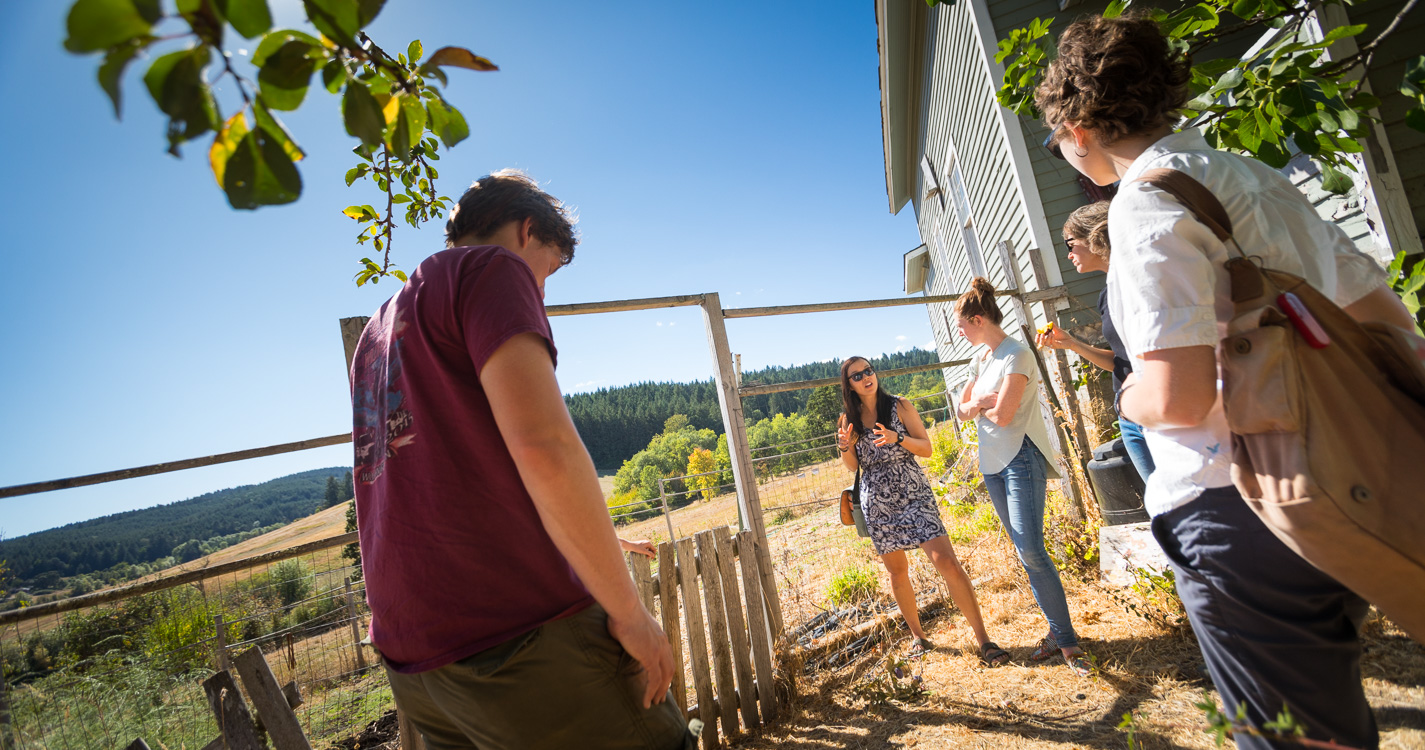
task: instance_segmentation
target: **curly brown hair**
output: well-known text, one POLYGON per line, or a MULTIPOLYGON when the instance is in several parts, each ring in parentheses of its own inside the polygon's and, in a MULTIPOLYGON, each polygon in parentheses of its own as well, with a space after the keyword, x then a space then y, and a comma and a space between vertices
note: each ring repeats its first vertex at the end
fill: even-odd
POLYGON ((1127 135, 1152 132, 1175 123, 1189 96, 1190 60, 1172 50, 1156 22, 1141 14, 1127 14, 1113 19, 1098 17, 1083 18, 1069 25, 1058 39, 1058 53, 1035 92, 1035 100, 1049 128, 1069 121, 1093 131, 1105 146, 1127 135))
POLYGON ((1110 248, 1108 232, 1108 213, 1111 202, 1106 199, 1079 207, 1068 216, 1063 227, 1063 232, 1066 240, 1071 238, 1076 242, 1083 242, 1090 252, 1106 260, 1110 258, 1110 248))

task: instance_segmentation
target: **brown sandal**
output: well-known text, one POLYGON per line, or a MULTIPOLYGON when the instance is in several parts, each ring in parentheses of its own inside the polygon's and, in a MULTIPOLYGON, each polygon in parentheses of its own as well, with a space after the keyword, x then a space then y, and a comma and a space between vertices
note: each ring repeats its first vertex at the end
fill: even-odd
POLYGON ((986 666, 993 667, 999 666, 1009 662, 1011 658, 1011 654, 990 640, 980 646, 981 653, 980 657, 982 661, 986 666))

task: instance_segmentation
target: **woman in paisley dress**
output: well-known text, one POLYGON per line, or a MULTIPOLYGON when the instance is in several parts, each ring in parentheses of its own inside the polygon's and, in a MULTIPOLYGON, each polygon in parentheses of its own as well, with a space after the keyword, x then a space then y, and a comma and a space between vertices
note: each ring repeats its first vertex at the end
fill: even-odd
POLYGON ((979 440, 979 466, 996 513, 1015 547, 1028 576, 1031 590, 1049 625, 1049 631, 1029 658, 1038 662, 1060 654, 1079 676, 1088 676, 1092 671, 1073 627, 1059 571, 1045 549, 1043 533, 1047 478, 1059 476, 1045 457, 1050 452, 1047 429, 1038 402, 1039 368, 1029 346, 1008 335, 1001 326, 1003 314, 994 298, 995 290, 987 279, 975 277, 969 290, 956 301, 956 325, 961 335, 971 344, 989 349, 973 359, 972 376, 957 400, 957 418, 975 421, 979 440))
POLYGON ((931 456, 931 443, 918 413, 908 400, 892 396, 880 387, 876 374, 866 359, 854 356, 842 362, 841 375, 844 412, 840 417, 837 436, 842 461, 847 470, 860 470, 860 501, 873 544, 890 576, 895 599, 912 635, 911 656, 920 656, 934 648, 922 629, 908 568, 907 549, 921 548, 945 580, 952 598, 974 632, 982 659, 992 667, 1006 662, 1011 656, 989 639, 971 582, 956 556, 938 512, 936 497, 914 456, 931 456))

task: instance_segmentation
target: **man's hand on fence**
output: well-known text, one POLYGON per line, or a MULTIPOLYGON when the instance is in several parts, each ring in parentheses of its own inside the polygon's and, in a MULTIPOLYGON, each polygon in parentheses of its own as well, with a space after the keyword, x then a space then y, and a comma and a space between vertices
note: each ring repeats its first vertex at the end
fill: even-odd
POLYGON ((637 553, 653 559, 656 555, 656 551, 652 543, 648 540, 642 540, 632 541, 621 538, 619 538, 620 545, 624 551, 637 553))
POLYGON ((643 667, 644 689, 642 704, 645 710, 655 704, 661 704, 666 697, 673 678, 673 660, 671 648, 665 633, 648 612, 640 606, 626 621, 610 612, 608 622, 609 633, 643 667))

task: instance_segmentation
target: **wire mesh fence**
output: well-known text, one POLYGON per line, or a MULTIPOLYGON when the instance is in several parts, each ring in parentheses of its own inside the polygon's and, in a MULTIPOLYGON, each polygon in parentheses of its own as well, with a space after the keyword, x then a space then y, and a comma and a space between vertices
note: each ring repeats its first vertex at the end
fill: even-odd
POLYGON ((55 616, 0 627, 0 668, 5 688, 0 714, 0 748, 120 748, 141 737, 154 747, 203 747, 220 733, 200 683, 238 652, 261 647, 279 683, 296 682, 304 701, 295 711, 314 746, 353 734, 391 707, 390 690, 373 654, 359 645, 367 612, 358 571, 336 546, 275 562, 264 563, 55 616))
MULTIPOLYGON (((835 433, 829 433, 752 448, 752 458, 769 545, 788 631, 834 608, 826 594, 835 575, 871 555, 870 540, 857 540, 854 529, 841 526, 834 510, 842 491, 853 484, 854 474, 843 466, 836 448, 835 433), (825 511, 830 511, 822 523, 789 523, 825 511)), ((652 500, 611 507, 611 513, 623 538, 659 541, 682 538, 720 526, 741 526, 734 485, 725 471, 666 477, 660 480, 660 496, 652 500), (707 475, 723 476, 730 481, 705 489, 666 489, 689 486, 690 481, 707 475)), ((934 430, 954 430, 945 391, 910 399, 934 430)), ((938 578, 930 570, 922 577, 930 588, 938 578)))
MULTIPOLYGON (((122 747, 141 737, 154 747, 204 747, 219 731, 199 682, 225 664, 224 657, 261 647, 279 683, 296 682, 304 701, 295 709, 312 745, 329 745, 353 735, 395 705, 375 653, 360 645, 368 615, 360 573, 339 544, 280 560, 260 562, 67 613, 27 618, 0 627, 0 749, 122 747)), ((755 448, 753 460, 786 631, 804 635, 836 609, 835 578, 874 559, 868 542, 837 522, 834 506, 853 478, 838 459, 833 432, 755 448)), ((610 508, 624 538, 671 541, 723 526, 740 527, 738 504, 727 470, 663 478, 657 500, 610 508)), ((915 399, 931 423, 949 416, 942 393, 915 399)), ((913 577, 932 589, 939 577, 913 568, 913 577)))

